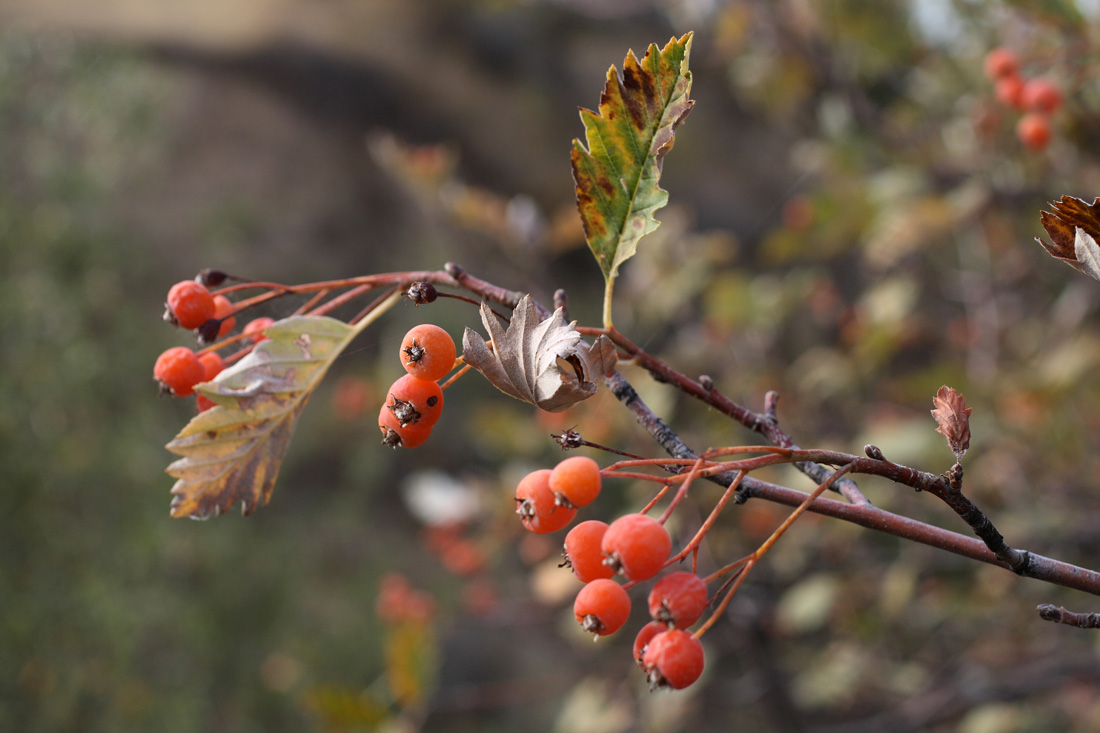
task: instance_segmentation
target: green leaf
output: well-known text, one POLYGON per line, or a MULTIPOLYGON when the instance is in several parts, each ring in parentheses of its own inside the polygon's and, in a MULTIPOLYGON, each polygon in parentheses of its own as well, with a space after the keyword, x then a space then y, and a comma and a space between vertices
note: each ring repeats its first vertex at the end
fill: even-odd
POLYGON ((693 35, 689 33, 678 40, 674 38, 660 51, 653 43, 640 63, 631 50, 626 56, 621 79, 614 65, 609 69, 598 112, 582 108, 580 114, 586 130, 587 149, 579 140, 574 140, 571 158, 578 205, 588 243, 609 284, 616 277, 620 264, 635 254, 639 239, 659 226, 652 213, 667 204, 668 193, 658 186, 663 158, 673 146, 677 129, 695 104, 689 96, 692 79, 687 65, 693 35))
POLYGON ((335 359, 364 327, 392 306, 400 297, 397 293, 354 327, 325 316, 295 316, 275 323, 264 332, 270 338, 257 345, 251 353, 207 383, 195 388, 218 405, 195 416, 165 448, 183 457, 168 465, 167 473, 178 479, 172 490, 171 516, 204 519, 223 513, 239 498, 245 516, 268 502, 296 424, 311 395, 335 359))

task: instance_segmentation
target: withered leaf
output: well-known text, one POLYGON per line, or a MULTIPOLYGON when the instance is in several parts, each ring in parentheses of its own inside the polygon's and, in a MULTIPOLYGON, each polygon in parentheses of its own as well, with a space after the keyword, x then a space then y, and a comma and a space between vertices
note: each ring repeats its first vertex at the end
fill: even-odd
POLYGON ((296 316, 275 323, 264 332, 269 338, 257 345, 251 353, 221 373, 216 379, 195 387, 217 405, 195 416, 165 448, 182 457, 170 464, 165 471, 176 478, 170 516, 204 519, 223 513, 239 499, 245 516, 268 503, 296 424, 311 395, 335 359, 366 325, 390 307, 400 297, 396 294, 354 327, 337 320, 318 316, 296 316))
POLYGON ((1075 252, 1081 271, 1100 281, 1100 249, 1095 238, 1087 233, 1081 228, 1077 226, 1075 238, 1075 252))
POLYGON ((485 303, 481 308, 481 319, 492 340, 491 348, 477 332, 467 327, 463 337, 463 354, 465 361, 476 369, 501 391, 515 398, 535 405, 548 412, 560 412, 593 395, 598 387, 596 380, 613 367, 617 358, 614 346, 606 336, 600 336, 590 348, 575 327, 576 321, 566 324, 561 307, 548 318, 540 322, 538 312, 530 295, 525 295, 516 307, 506 330, 485 303))
POLYGON ((931 413, 938 425, 937 432, 941 433, 947 440, 949 447, 959 461, 969 448, 970 439, 969 418, 973 408, 967 408, 964 396, 949 386, 943 385, 933 398, 934 408, 931 413))
POLYGON ((1042 211, 1040 215, 1041 223, 1051 238, 1051 243, 1038 238, 1036 239, 1048 252, 1052 256, 1085 273, 1091 275, 1086 264, 1080 261, 1077 251, 1077 231, 1080 230, 1095 242, 1100 240, 1100 198, 1095 199, 1092 205, 1081 199, 1064 195, 1059 201, 1050 203, 1053 212, 1042 211))

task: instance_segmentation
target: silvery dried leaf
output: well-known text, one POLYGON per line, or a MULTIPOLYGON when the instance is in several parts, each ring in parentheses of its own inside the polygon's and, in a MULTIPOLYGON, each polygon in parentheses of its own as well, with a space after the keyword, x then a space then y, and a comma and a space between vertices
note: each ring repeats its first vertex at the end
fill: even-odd
POLYGON ((1095 279, 1100 280, 1100 249, 1094 237, 1085 232, 1080 226, 1075 228, 1075 253, 1077 261, 1080 265, 1078 269, 1095 279))
POLYGON ((525 295, 516 307, 506 330, 497 320, 490 308, 483 302, 480 313, 483 323, 493 341, 491 348, 477 332, 467 327, 463 337, 463 354, 465 361, 476 369, 501 391, 517 399, 531 403, 549 412, 560 412, 593 395, 599 388, 595 380, 613 367, 617 358, 614 346, 606 336, 600 336, 590 348, 575 327, 576 321, 566 324, 561 307, 541 323, 530 295, 525 295))

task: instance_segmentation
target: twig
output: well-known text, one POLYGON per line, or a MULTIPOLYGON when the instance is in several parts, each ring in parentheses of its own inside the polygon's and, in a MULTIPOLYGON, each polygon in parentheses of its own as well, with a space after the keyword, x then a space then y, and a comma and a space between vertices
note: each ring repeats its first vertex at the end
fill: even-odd
POLYGON ((1063 607, 1057 607, 1052 604, 1041 604, 1036 608, 1041 619, 1058 623, 1083 628, 1095 629, 1100 627, 1100 613, 1077 613, 1069 611, 1063 607))

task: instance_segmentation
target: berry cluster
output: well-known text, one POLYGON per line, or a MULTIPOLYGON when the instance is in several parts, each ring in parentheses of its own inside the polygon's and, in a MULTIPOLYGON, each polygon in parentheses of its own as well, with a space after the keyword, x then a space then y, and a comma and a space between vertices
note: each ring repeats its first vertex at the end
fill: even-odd
POLYGON ((453 339, 440 327, 430 324, 422 324, 413 328, 405 335, 400 348, 400 359, 407 373, 394 382, 378 415, 383 444, 393 447, 415 448, 426 441, 440 416, 443 404, 443 392, 438 382, 454 367, 456 356, 456 349, 453 339))
POLYGON ((1054 83, 1044 78, 1027 79, 1021 75, 1019 60, 1015 53, 1003 46, 989 52, 985 58, 984 69, 986 75, 995 85, 995 96, 998 102, 1008 108, 1025 112, 1017 122, 1016 133, 1020 141, 1030 149, 1040 151, 1048 145, 1052 136, 1050 116, 1062 105, 1062 93, 1054 83))
MULTIPOLYGON (((195 280, 180 281, 170 288, 166 300, 165 320, 182 328, 196 331, 200 344, 223 338, 232 332, 236 325, 235 305, 224 295, 210 293, 206 283, 211 281, 211 273, 207 270, 195 280)), ((193 394, 195 385, 214 379, 226 366, 226 360, 212 347, 199 352, 187 347, 173 347, 162 353, 154 364, 154 376, 162 393, 182 397, 193 394)), ((265 339, 264 330, 274 323, 273 318, 256 318, 245 326, 242 334, 254 344, 265 339)), ((214 406, 214 402, 198 393, 195 404, 200 412, 214 406)))
MULTIPOLYGON (((670 535, 661 522, 641 513, 630 513, 608 523, 591 519, 575 525, 565 536, 563 567, 568 567, 585 584, 576 597, 573 609, 576 620, 585 631, 598 637, 613 634, 625 625, 632 609, 628 588, 657 576, 669 562, 672 544, 670 535), (628 582, 622 585, 613 578, 622 574, 628 582)), ((697 681, 704 668, 704 653, 698 637, 684 630, 699 621, 709 601, 705 581, 693 572, 674 572, 659 579, 649 594, 648 605, 653 621, 642 628, 634 643, 634 655, 652 686, 682 689, 697 681)), ((525 528, 536 533, 556 532, 570 524, 580 509, 595 500, 601 489, 601 471, 596 461, 586 457, 569 457, 552 469, 539 469, 527 475, 518 484, 515 493, 517 511, 525 528)))

